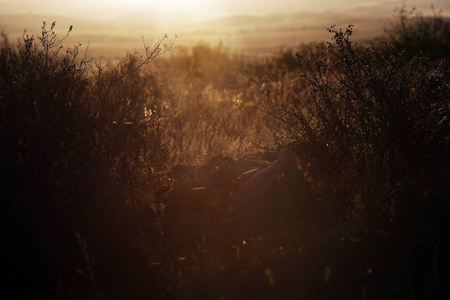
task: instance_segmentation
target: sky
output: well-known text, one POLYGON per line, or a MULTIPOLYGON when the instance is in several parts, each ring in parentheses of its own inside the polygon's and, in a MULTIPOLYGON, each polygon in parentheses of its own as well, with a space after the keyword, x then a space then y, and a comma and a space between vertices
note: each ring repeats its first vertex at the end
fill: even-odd
MULTIPOLYGON (((233 14, 260 14, 289 12, 293 10, 300 11, 329 11, 342 10, 363 7, 385 7, 389 12, 394 7, 402 4, 401 0, 343 0, 337 1, 331 0, 207 0, 92 0, 0 0, 1 14, 20 14, 27 13, 78 16, 98 18, 119 16, 130 13, 137 13, 162 14, 169 17, 173 15, 183 15, 187 18, 195 17, 208 18, 233 14)), ((448 0, 409 0, 406 4, 420 8, 429 8, 431 4, 444 9, 449 9, 448 0)))
MULTIPOLYGON (((187 45, 202 41, 213 43, 220 42, 235 47, 261 49, 276 45, 284 45, 326 39, 326 27, 332 24, 336 24, 344 26, 351 22, 357 28, 358 24, 362 36, 376 35, 382 33, 383 28, 392 16, 394 7, 402 5, 402 0, 287 0, 105 0, 0 0, 0 29, 13 37, 19 36, 25 28, 31 33, 38 33, 44 20, 49 23, 56 21, 57 27, 63 31, 71 25, 79 39, 89 40, 99 52, 104 51, 122 50, 126 45, 135 46, 141 35, 152 38, 162 37, 166 33, 170 36, 178 35, 178 44, 187 45)), ((438 9, 442 9, 443 16, 450 16, 449 0, 410 0, 406 2, 408 7, 415 7, 427 14, 432 4, 438 9)))

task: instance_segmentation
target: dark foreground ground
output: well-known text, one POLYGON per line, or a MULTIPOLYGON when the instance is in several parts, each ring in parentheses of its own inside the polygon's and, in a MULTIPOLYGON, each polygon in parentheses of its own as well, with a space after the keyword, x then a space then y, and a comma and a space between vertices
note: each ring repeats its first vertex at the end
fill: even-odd
MULTIPOLYGON (((237 160, 218 155, 202 167, 180 166, 174 167, 169 175, 172 179, 172 187, 167 189, 158 207, 133 214, 134 224, 141 222, 142 227, 125 228, 132 223, 113 224, 125 219, 102 220, 99 226, 83 233, 73 231, 74 227, 83 223, 76 220, 64 220, 42 208, 37 212, 20 212, 17 203, 6 213, 2 213, 3 264, 4 276, 2 288, 8 299, 272 299, 446 299, 450 280, 447 235, 449 231, 447 202, 433 195, 426 197, 419 207, 413 207, 385 227, 378 227, 358 216, 335 218, 324 200, 314 199, 314 192, 303 172, 297 168, 295 156, 290 152, 274 161, 278 153, 268 152, 261 155, 248 156, 237 160), (142 232, 153 227, 153 232, 142 232)), ((344 186, 340 193, 347 193, 344 186)), ((411 199, 416 196, 409 191, 411 199)))

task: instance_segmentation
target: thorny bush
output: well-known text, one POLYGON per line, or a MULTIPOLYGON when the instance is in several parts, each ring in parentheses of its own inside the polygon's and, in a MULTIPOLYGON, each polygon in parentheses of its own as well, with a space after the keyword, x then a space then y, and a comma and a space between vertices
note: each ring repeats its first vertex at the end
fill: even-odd
POLYGON ((442 16, 442 11, 438 11, 432 6, 433 16, 424 16, 413 7, 408 11, 405 2, 402 6, 398 7, 394 10, 395 15, 394 22, 385 31, 389 42, 396 51, 403 51, 408 55, 412 56, 421 54, 432 59, 450 58, 450 21, 442 16))
POLYGON ((290 106, 282 110, 281 118, 285 121, 288 136, 298 141, 307 150, 315 149, 319 152, 306 151, 310 156, 307 161, 313 161, 316 155, 329 155, 332 164, 321 167, 337 170, 348 170, 352 167, 362 175, 367 176, 372 172, 379 175, 385 174, 390 183, 396 182, 406 174, 415 175, 434 173, 448 147, 449 128, 448 123, 449 105, 448 100, 449 90, 444 79, 445 70, 423 58, 418 57, 411 59, 395 54, 390 46, 386 44, 382 49, 377 49, 373 46, 363 47, 351 41, 352 27, 350 26, 344 30, 328 29, 333 35, 333 43, 329 43, 320 54, 307 57, 297 54, 298 59, 304 71, 302 75, 308 86, 299 96, 294 98, 290 106))
MULTIPOLYGON (((107 66, 101 61, 79 56, 80 44, 68 48, 63 46, 64 39, 55 34, 55 23, 48 29, 44 21, 41 35, 36 36, 25 33, 18 44, 12 45, 5 39, 0 48, 0 133, 2 184, 2 219, 12 223, 2 228, 15 228, 9 234, 12 240, 9 246, 14 257, 15 248, 22 248, 21 243, 29 244, 31 253, 52 253, 49 257, 41 259, 43 266, 36 260, 22 261, 22 255, 10 260, 18 276, 29 278, 30 282, 11 276, 11 282, 23 282, 30 287, 18 293, 52 291, 64 295, 72 292, 55 288, 69 286, 61 283, 76 275, 75 270, 93 262, 87 258, 77 265, 80 238, 87 240, 87 248, 98 253, 97 274, 104 272, 118 276, 112 271, 118 258, 113 255, 130 255, 120 259, 130 266, 132 255, 137 255, 133 241, 148 224, 149 241, 159 233, 151 231, 152 219, 143 216, 145 204, 163 183, 161 173, 168 154, 161 145, 160 107, 152 92, 152 78, 149 67, 153 60, 168 50, 164 45, 167 35, 154 46, 145 46, 141 52, 134 51, 111 66, 107 66), (42 270, 42 274, 28 274, 28 270, 42 270), (43 284, 39 285, 33 276, 39 277, 43 284), (39 237, 43 232, 47 233, 45 237, 39 237), (123 246, 123 251, 115 250, 123 246)), ((91 278, 87 288, 97 290, 97 283, 103 286, 114 283, 112 277, 103 276, 100 283, 91 278)), ((145 279, 131 266, 123 270, 130 278, 141 277, 137 282, 145 279)), ((72 295, 84 298, 84 288, 78 288, 72 295)))

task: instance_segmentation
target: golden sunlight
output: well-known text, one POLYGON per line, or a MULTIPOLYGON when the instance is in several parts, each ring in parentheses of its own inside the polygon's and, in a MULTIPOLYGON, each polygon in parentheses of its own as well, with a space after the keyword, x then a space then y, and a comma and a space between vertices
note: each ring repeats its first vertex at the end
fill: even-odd
MULTIPOLYGON (((140 35, 144 35, 149 42, 167 33, 170 37, 178 35, 177 46, 191 46, 199 42, 206 42, 214 45, 221 44, 235 51, 256 54, 269 53, 280 47, 293 47, 297 45, 325 40, 329 38, 326 28, 334 23, 340 28, 351 24, 355 25, 355 39, 370 39, 382 34, 385 24, 389 23, 394 8, 403 4, 401 0, 392 0, 376 1, 345 0, 338 2, 331 0, 312 1, 302 0, 213 0, 209 1, 197 0, 98 0, 94 1, 84 0, 18 0, 14 1, 0 0, 0 28, 13 39, 20 37, 25 27, 31 33, 39 32, 43 21, 49 23, 56 21, 58 30, 64 30, 73 24, 74 30, 70 41, 85 43, 90 40, 90 52, 112 56, 122 53, 127 49, 140 46, 140 35)), ((443 0, 410 0, 407 5, 416 7, 426 14, 431 14, 431 4, 442 11, 444 17, 448 15, 448 3, 443 0)))
POLYGON ((171 16, 175 16, 179 21, 192 20, 195 18, 201 18, 209 15, 213 17, 217 15, 220 10, 220 5, 221 1, 184 0, 178 0, 174 1, 168 0, 137 0, 125 1, 116 0, 112 1, 99 1, 101 2, 105 2, 105 5, 111 5, 120 12, 141 11, 155 12, 163 15, 171 21, 175 20, 171 16))

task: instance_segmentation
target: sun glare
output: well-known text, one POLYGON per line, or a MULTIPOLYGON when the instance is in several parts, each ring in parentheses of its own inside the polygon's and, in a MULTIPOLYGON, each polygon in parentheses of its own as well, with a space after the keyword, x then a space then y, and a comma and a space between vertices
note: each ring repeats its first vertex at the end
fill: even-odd
POLYGON ((130 12, 144 12, 146 11, 159 14, 160 17, 168 17, 166 18, 176 17, 180 21, 187 20, 191 21, 192 19, 199 18, 203 19, 210 17, 214 17, 220 14, 221 8, 220 1, 185 0, 138 0, 120 1, 122 0, 106 1, 101 1, 106 6, 114 7, 117 13, 130 12))

